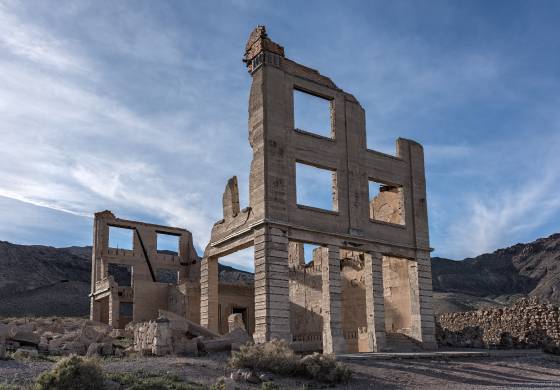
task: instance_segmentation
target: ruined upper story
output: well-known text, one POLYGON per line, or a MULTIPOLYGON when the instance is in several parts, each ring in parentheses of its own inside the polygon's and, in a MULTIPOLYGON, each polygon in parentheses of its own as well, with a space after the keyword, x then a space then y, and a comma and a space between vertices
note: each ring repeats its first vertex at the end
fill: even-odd
POLYGON ((365 111, 355 97, 339 88, 331 79, 310 68, 297 63, 287 58, 283 47, 269 38, 263 25, 258 27, 251 34, 246 46, 244 60, 252 79, 249 101, 249 141, 253 151, 249 183, 249 207, 240 208, 236 178, 229 180, 224 193, 224 219, 214 225, 210 246, 218 245, 263 223, 271 223, 310 232, 317 238, 320 233, 346 238, 348 242, 371 242, 413 249, 429 250, 423 147, 416 142, 400 138, 396 142, 396 156, 368 149, 366 140, 365 111), (298 203, 297 190, 297 167, 310 167, 330 174, 332 178, 332 209, 321 209, 298 203), (308 129, 295 127, 294 98, 295 93, 308 94, 328 102, 330 130, 326 135, 316 134, 308 129), (370 194, 371 182, 381 184, 380 194, 370 194))

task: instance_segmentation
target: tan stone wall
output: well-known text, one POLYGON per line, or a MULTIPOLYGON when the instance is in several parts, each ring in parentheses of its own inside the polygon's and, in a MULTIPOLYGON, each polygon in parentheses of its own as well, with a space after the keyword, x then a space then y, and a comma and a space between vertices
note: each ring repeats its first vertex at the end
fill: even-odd
POLYGON ((411 292, 409 269, 409 260, 405 259, 385 256, 383 259, 383 284, 384 296, 385 318, 385 327, 387 332, 395 332, 409 334, 412 328, 411 307, 411 292))
POLYGON ((245 311, 244 321, 248 334, 253 334, 255 325, 254 321, 255 317, 254 310, 254 286, 249 286, 228 284, 220 283, 219 288, 219 333, 224 334, 229 331, 228 318, 234 311, 234 309, 244 309, 245 311))
MULTIPOLYGON (((292 249, 290 256, 290 291, 291 313, 291 329, 294 341, 303 344, 307 344, 304 349, 320 349, 322 336, 323 325, 322 296, 323 287, 322 276, 322 266, 325 256, 324 248, 317 248, 313 254, 313 261, 306 265, 301 265, 298 256, 299 249, 292 249)), ((347 351, 352 352, 358 350, 358 342, 359 328, 367 327, 363 259, 358 252, 341 251, 340 256, 342 260, 341 284, 342 296, 342 331, 346 344, 347 351)))
POLYGON ((365 292, 365 281, 363 255, 349 253, 343 259, 342 276, 343 330, 347 345, 348 352, 358 352, 358 347, 359 329, 367 327, 366 297, 365 292))

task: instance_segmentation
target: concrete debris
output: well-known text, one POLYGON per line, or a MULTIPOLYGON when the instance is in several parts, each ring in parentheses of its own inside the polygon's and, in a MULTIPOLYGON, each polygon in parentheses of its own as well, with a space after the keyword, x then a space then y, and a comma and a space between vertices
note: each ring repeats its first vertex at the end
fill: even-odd
POLYGON ((99 356, 109 356, 113 355, 113 345, 110 343, 93 343, 89 345, 89 346, 86 353, 86 356, 90 357, 99 356))
POLYGON ((26 348, 36 351, 40 354, 49 355, 69 355, 74 354, 78 355, 123 356, 125 348, 132 344, 132 337, 127 338, 128 334, 125 330, 114 331, 112 327, 102 323, 74 318, 38 318, 24 320, 28 323, 21 324, 22 319, 7 319, 5 324, 0 324, 0 344, 5 350, 14 352, 21 348, 26 353, 26 348))
POLYGON ((261 379, 253 370, 245 369, 239 369, 234 371, 233 371, 230 376, 233 381, 238 382, 243 382, 243 381, 254 384, 257 384, 263 381, 261 379))
POLYGON ((12 357, 16 360, 28 360, 34 358, 38 358, 39 354, 37 349, 29 346, 25 346, 27 347, 22 347, 17 349, 12 357))
POLYGON ((243 326, 237 328, 223 336, 215 333, 173 313, 161 310, 158 319, 142 323, 135 324, 134 331, 134 351, 161 356, 169 354, 186 355, 197 355, 209 352, 221 351, 235 349, 241 345, 252 340, 243 326))

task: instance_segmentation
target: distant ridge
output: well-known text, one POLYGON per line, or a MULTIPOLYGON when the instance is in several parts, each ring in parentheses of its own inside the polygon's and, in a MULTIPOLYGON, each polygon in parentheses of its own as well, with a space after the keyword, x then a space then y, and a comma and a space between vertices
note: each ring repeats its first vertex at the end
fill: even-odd
POLYGON ((453 311, 470 309, 490 305, 506 304, 522 296, 536 297, 543 302, 560 302, 560 234, 556 233, 546 238, 537 239, 533 242, 524 244, 518 244, 473 258, 468 258, 462 261, 456 261, 434 257, 432 263, 433 284, 436 300, 436 306, 439 311, 453 311))
MULTIPOLYGON (((486 306, 502 305, 523 296, 534 296, 543 301, 560 302, 560 234, 555 234, 526 244, 519 244, 487 254, 459 261, 435 257, 432 262, 435 308, 437 312, 470 310, 486 306)), ((36 245, 18 245, 0 240, 0 316, 42 315, 73 316, 86 316, 89 310, 91 247, 78 247, 58 248, 36 245)), ((219 272, 221 281, 229 283, 252 283, 253 274, 220 264, 219 272)))

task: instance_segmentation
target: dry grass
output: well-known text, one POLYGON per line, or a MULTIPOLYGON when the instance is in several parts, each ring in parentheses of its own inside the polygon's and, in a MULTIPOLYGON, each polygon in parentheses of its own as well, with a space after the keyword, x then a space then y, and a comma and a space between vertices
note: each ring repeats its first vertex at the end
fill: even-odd
POLYGON ((289 346, 286 341, 273 340, 273 341, 257 345, 247 344, 241 347, 240 351, 233 353, 229 361, 229 365, 233 368, 246 368, 258 371, 265 371, 281 375, 296 376, 301 376, 320 381, 332 383, 349 381, 352 372, 345 365, 336 362, 333 356, 319 354, 317 353, 300 358, 289 346))

